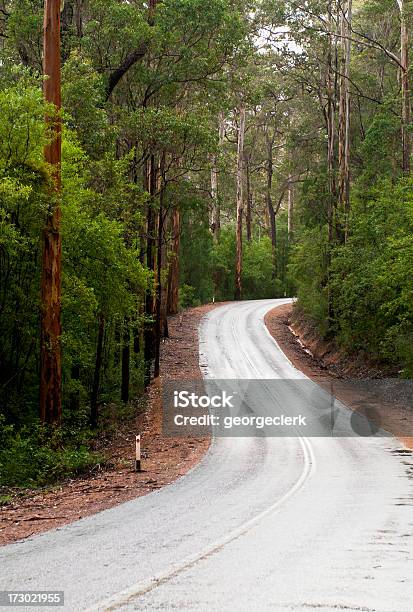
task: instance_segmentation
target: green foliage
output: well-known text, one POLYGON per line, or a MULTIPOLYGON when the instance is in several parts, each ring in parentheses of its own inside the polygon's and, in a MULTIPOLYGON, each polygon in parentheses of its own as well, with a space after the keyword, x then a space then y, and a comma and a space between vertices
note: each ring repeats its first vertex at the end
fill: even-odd
POLYGON ((110 127, 107 114, 103 108, 104 94, 104 82, 102 76, 95 71, 90 60, 82 58, 78 52, 73 52, 63 68, 62 77, 62 98, 66 116, 66 124, 73 129, 77 130, 82 146, 88 155, 94 159, 101 157, 112 144, 114 137, 114 129, 110 127))
POLYGON ((0 123, 0 161, 1 167, 16 165, 24 165, 28 167, 40 168, 43 164, 42 159, 43 147, 48 141, 47 133, 45 129, 44 120, 45 112, 53 113, 51 107, 44 104, 41 89, 23 78, 15 85, 10 86, 0 91, 0 115, 3 119, 0 123))
POLYGON ((235 287, 235 269, 236 249, 235 230, 232 228, 222 228, 220 235, 220 240, 214 246, 212 257, 215 287, 214 286, 215 298, 218 301, 234 299, 235 287))
MULTIPOLYGON (((139 259, 139 243, 137 239, 124 241, 129 231, 140 224, 139 200, 134 185, 130 186, 128 174, 130 159, 126 157, 115 161, 108 152, 99 167, 105 170, 110 188, 106 189, 104 176, 100 176, 99 193, 93 186, 91 179, 91 160, 81 146, 75 134, 66 129, 64 133, 62 166, 63 198, 62 204, 63 274, 62 314, 63 332, 64 416, 73 421, 73 397, 79 413, 78 424, 83 426, 86 419, 96 352, 98 317, 105 316, 107 333, 105 370, 101 378, 101 392, 108 400, 118 396, 115 380, 120 378, 119 367, 116 357, 119 346, 115 331, 122 328, 125 316, 137 325, 139 306, 149 277, 139 259), (123 213, 117 220, 109 215, 116 195, 123 196, 123 213)), ((39 308, 41 233, 48 204, 49 177, 42 161, 44 146, 48 140, 44 119, 45 109, 40 89, 25 78, 0 91, 0 107, 2 114, 0 156, 0 283, 2 290, 0 328, 2 340, 0 351, 0 406, 8 420, 22 426, 31 421, 37 413, 38 390, 39 308)), ((131 377, 134 389, 140 389, 142 370, 141 357, 139 353, 131 359, 131 377)))
POLYGON ((404 368, 406 374, 413 375, 413 282, 411 273, 413 261, 413 185, 411 181, 402 180, 396 185, 383 181, 378 185, 369 199, 355 204, 353 212, 352 232, 347 244, 337 249, 333 260, 332 279, 333 302, 337 320, 337 330, 339 341, 348 348, 364 351, 373 357, 404 368))
MULTIPOLYGON (((314 14, 319 16, 323 3, 318 0, 308 0, 308 10, 297 14, 293 2, 277 3, 287 5, 292 33, 300 49, 289 54, 287 61, 294 63, 294 79, 300 74, 301 91, 291 113, 292 127, 289 131, 293 146, 294 165, 305 170, 296 201, 294 238, 289 267, 290 280, 296 285, 301 308, 316 324, 321 334, 331 336, 350 353, 356 351, 387 366, 390 371, 412 377, 413 333, 412 300, 413 296, 412 265, 412 184, 410 178, 401 179, 403 150, 402 133, 402 95, 398 60, 386 52, 390 49, 400 49, 400 6, 392 0, 368 0, 354 4, 350 70, 351 109, 349 129, 351 194, 350 212, 340 199, 339 128, 335 130, 330 168, 328 164, 328 106, 322 106, 320 95, 328 99, 328 88, 319 87, 317 67, 327 51, 326 30, 320 36, 307 29, 314 14), (376 50, 361 43, 366 37, 379 43, 376 50), (300 154, 297 145, 300 141, 305 150, 300 154)), ((406 29, 413 27, 412 14, 406 3, 406 29)), ((335 92, 340 103, 340 87, 335 92)))
POLYGON ((120 3, 116 0, 92 0, 88 3, 89 17, 84 29, 83 44, 88 56, 101 63, 105 66, 118 65, 124 57, 125 52, 134 49, 150 39, 150 28, 147 22, 147 12, 133 3, 120 3))
POLYGON ((399 137, 400 126, 400 122, 394 114, 383 112, 375 116, 366 133, 365 138, 361 146, 361 153, 363 157, 364 165, 363 173, 359 184, 367 184, 373 182, 378 179, 382 180, 386 177, 390 177, 394 172, 397 161, 393 153, 397 141, 399 137))
POLYGON ((127 133, 139 134, 139 139, 153 151, 157 149, 166 152, 170 151, 175 154, 184 153, 187 147, 196 148, 198 154, 203 152, 207 153, 213 146, 212 136, 206 118, 199 113, 179 113, 169 108, 162 107, 155 109, 140 109, 134 113, 125 117, 125 124, 124 128, 127 133))
POLYGON ((182 226, 180 268, 180 283, 182 288, 185 285, 194 288, 194 294, 192 298, 192 304, 211 302, 214 294, 212 274, 213 273, 212 254, 212 237, 208 226, 207 219, 202 208, 203 203, 196 199, 187 199, 183 201, 183 206, 187 209, 183 215, 182 226))
POLYGON ((396 184, 383 180, 353 202, 348 239, 345 244, 337 244, 332 250, 329 280, 327 276, 327 228, 302 229, 294 250, 289 270, 298 288, 299 304, 306 314, 314 320, 322 334, 334 332, 340 345, 349 351, 358 351, 401 370, 405 376, 413 375, 413 284, 411 271, 413 263, 413 181, 403 179, 396 184), (331 294, 332 320, 328 319, 328 290, 331 294))
POLYGON ((184 284, 179 287, 179 309, 185 309, 191 307, 200 305, 200 301, 196 297, 196 289, 190 285, 184 284))
POLYGON ((166 86, 176 83, 182 83, 196 75, 199 80, 206 79, 220 71, 225 60, 229 61, 232 57, 240 57, 246 48, 245 39, 247 31, 241 8, 235 3, 225 0, 168 0, 160 4, 157 11, 156 26, 152 42, 155 53, 168 49, 174 49, 174 55, 181 59, 167 65, 168 74, 164 82, 166 86), (204 35, 200 36, 201 31, 204 35))
MULTIPOLYGON (((249 243, 244 236, 243 255, 242 284, 242 299, 262 299, 284 296, 282 284, 279 279, 273 279, 273 264, 271 242, 267 235, 261 238, 253 238, 249 243)), ((236 251, 235 230, 226 227, 221 233, 220 243, 215 244, 213 252, 213 268, 216 282, 215 291, 216 300, 234 300, 235 286, 235 257, 236 251)))
POLYGON ((44 3, 39 0, 21 0, 8 3, 11 9, 7 20, 5 20, 6 38, 5 50, 7 51, 7 58, 16 64, 22 63, 26 65, 30 64, 40 71, 42 64, 42 38, 43 16, 42 11, 44 3))
POLYGON ((306 313, 318 326, 323 336, 328 332, 328 299, 326 281, 327 227, 316 227, 311 229, 302 229, 297 239, 291 255, 291 261, 289 267, 289 274, 297 288, 297 295, 300 305, 306 313))
POLYGON ((36 356, 38 344, 37 331, 39 323, 39 240, 45 212, 47 207, 46 189, 49 179, 42 160, 42 148, 48 140, 44 122, 45 107, 40 90, 24 77, 19 83, 7 87, 0 91, 0 111, 2 118, 0 129, 0 275, 1 299, 0 334, 2 341, 0 348, 0 406, 5 401, 9 415, 18 422, 26 418, 19 405, 21 400, 29 407, 35 403, 36 399, 33 383, 36 377, 36 356))
MULTIPOLYGON (((63 126, 61 226, 62 244, 62 309, 63 425, 74 435, 52 442, 37 428, 42 232, 50 207, 51 169, 44 164, 44 146, 49 143, 55 110, 43 102, 41 73, 43 56, 42 27, 44 4, 38 0, 6 3, 1 25, 0 74, 0 303, 0 408, 8 426, 0 460, 4 483, 25 486, 42 485, 83 469, 95 460, 83 440, 98 368, 98 409, 104 413, 104 404, 119 401, 123 348, 130 346, 130 394, 141 392, 143 379, 143 328, 153 313, 144 312, 147 294, 154 290, 154 270, 146 270, 149 248, 156 252, 156 235, 148 237, 147 215, 156 218, 162 201, 165 235, 164 252, 168 255, 170 211, 179 206, 183 214, 180 307, 210 301, 214 295, 213 246, 209 225, 209 202, 205 180, 212 154, 220 157, 214 122, 221 107, 230 81, 240 89, 251 80, 251 70, 233 71, 232 64, 245 68, 247 52, 252 50, 249 17, 252 7, 228 0, 184 0, 159 2, 152 20, 146 3, 95 0, 85 3, 65 3, 61 13, 63 126), (98 338, 103 326, 102 364, 97 358, 98 338), (117 72, 122 73, 113 92, 107 87, 117 72), (45 115, 52 119, 45 127, 45 115)), ((251 296, 256 290, 269 293, 267 247, 258 244, 255 250, 246 249, 246 285, 251 296)), ((162 273, 165 286, 168 272, 165 265, 162 273)))
POLYGON ((283 296, 283 290, 281 282, 278 278, 274 279, 273 275, 272 252, 270 240, 268 236, 264 236, 260 240, 254 239, 250 242, 244 242, 243 267, 242 277, 243 295, 244 299, 259 299, 279 297, 283 296))
POLYGON ((15 431, 13 427, 5 425, 0 414, 0 486, 30 488, 52 484, 64 478, 82 473, 103 462, 103 457, 97 453, 92 452, 80 437, 62 445, 56 445, 54 439, 43 429, 37 425, 15 431))

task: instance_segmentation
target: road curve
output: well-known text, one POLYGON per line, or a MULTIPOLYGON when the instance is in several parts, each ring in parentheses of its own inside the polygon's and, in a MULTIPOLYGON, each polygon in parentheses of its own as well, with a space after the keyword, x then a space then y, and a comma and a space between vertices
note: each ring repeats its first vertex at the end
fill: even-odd
MULTIPOLYGON (((62 528, 0 549, 0 590, 65 590, 65 610, 199 610, 203 611, 298 610, 358 610, 386 612, 410 612, 413 608, 413 529, 411 460, 393 453, 400 445, 391 438, 296 438, 215 438, 204 460, 186 476, 164 489, 62 528)), ((266 330, 263 320, 265 312, 287 300, 264 300, 225 305, 207 314, 200 329, 200 364, 206 378, 250 379, 299 379, 306 378, 292 366, 266 330)))

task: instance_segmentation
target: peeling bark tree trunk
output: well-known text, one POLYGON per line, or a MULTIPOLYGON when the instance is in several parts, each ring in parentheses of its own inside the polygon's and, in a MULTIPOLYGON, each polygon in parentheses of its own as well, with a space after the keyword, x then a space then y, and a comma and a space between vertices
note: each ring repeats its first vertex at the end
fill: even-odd
POLYGON ((103 358, 103 345, 105 320, 102 314, 99 317, 98 336, 96 354, 94 375, 91 398, 91 405, 90 424, 92 428, 96 428, 98 423, 98 401, 100 382, 100 375, 103 358))
POLYGON ((293 193, 293 189, 291 184, 289 181, 288 188, 288 218, 287 224, 288 242, 291 242, 293 230, 293 214, 294 208, 293 193))
POLYGON ((154 377, 158 378, 160 374, 160 351, 161 329, 161 317, 162 295, 162 262, 163 240, 164 216, 164 197, 165 183, 164 179, 165 171, 165 154, 163 153, 161 157, 159 174, 160 182, 159 210, 158 217, 157 259, 156 289, 155 312, 155 352, 154 377))
MULTIPOLYGON (((147 253, 146 262, 148 270, 154 272, 155 266, 155 213, 153 209, 156 190, 156 165, 155 156, 151 154, 149 169, 149 191, 151 196, 151 200, 148 205, 147 214, 147 236, 146 245, 147 253)), ((145 304, 145 314, 147 321, 145 322, 144 341, 145 379, 145 387, 150 384, 151 371, 154 354, 154 326, 152 321, 147 319, 152 318, 154 311, 154 302, 152 292, 149 288, 146 293, 145 304)))
MULTIPOLYGON (((332 245, 333 239, 334 203, 336 189, 334 167, 335 128, 335 95, 334 86, 333 61, 333 45, 332 36, 329 36, 327 58, 327 135, 328 139, 327 148, 327 166, 329 189, 329 196, 327 216, 328 220, 328 242, 332 245)), ((329 3, 329 29, 332 30, 333 24, 331 2, 329 3)))
POLYGON ((406 4, 406 0, 398 0, 400 12, 401 30, 401 76, 402 98, 402 126, 403 172, 407 175, 410 171, 411 143, 411 137, 409 131, 411 119, 410 93, 409 80, 409 34, 405 11, 406 4))
POLYGON ((252 201, 251 182, 251 178, 250 176, 251 170, 250 166, 251 162, 251 155, 245 156, 246 180, 246 216, 246 237, 248 242, 250 242, 252 238, 252 201))
MULTIPOLYGON (((336 96, 336 82, 334 74, 333 57, 333 52, 336 52, 335 43, 333 43, 333 36, 329 35, 328 39, 327 56, 326 60, 327 66, 326 88, 327 92, 327 163, 328 185, 327 221, 328 227, 328 240, 326 258, 326 274, 328 322, 330 326, 333 320, 333 310, 330 286, 331 251, 334 239, 334 217, 336 193, 336 186, 334 160, 335 136, 335 118, 336 96)), ((334 24, 332 1, 330 0, 328 4, 328 17, 329 31, 333 32, 334 24)))
POLYGON ((243 159, 245 128, 246 112, 244 107, 241 107, 239 114, 238 145, 237 150, 237 166, 236 189, 236 202, 237 206, 236 229, 236 259, 235 282, 235 300, 240 300, 242 295, 242 228, 243 206, 243 159))
POLYGON ((169 268, 168 289, 168 293, 167 308, 168 314, 178 314, 179 296, 179 284, 180 262, 180 252, 181 224, 181 214, 179 208, 175 207, 172 212, 171 226, 172 244, 172 250, 169 268))
MULTIPOLYGON (((211 171, 211 194, 213 203, 212 216, 212 222, 211 224, 214 240, 219 241, 221 225, 220 214, 220 206, 218 186, 218 176, 217 157, 213 155, 213 165, 211 171)), ((219 151, 223 149, 225 130, 224 114, 220 112, 219 117, 219 151)))
POLYGON ((65 0, 63 8, 61 11, 61 17, 60 15, 61 23, 61 33, 63 36, 67 33, 69 33, 73 24, 75 8, 75 0, 65 0))
POLYGON ((343 221, 344 229, 342 233, 342 239, 346 240, 348 230, 347 226, 348 224, 347 219, 350 206, 350 85, 349 81, 350 75, 351 43, 349 39, 351 32, 352 8, 352 0, 348 0, 342 7, 341 20, 341 43, 342 51, 340 61, 341 65, 339 115, 339 141, 338 152, 339 174, 339 201, 341 211, 344 217, 343 221))
POLYGON ((75 13, 75 22, 77 34, 78 38, 81 38, 83 35, 83 23, 82 14, 83 4, 83 0, 77 0, 76 4, 75 13))
POLYGON ((217 233, 216 221, 217 215, 217 210, 219 206, 218 195, 218 178, 217 159, 216 155, 212 155, 211 160, 212 165, 211 170, 211 191, 212 207, 210 221, 210 226, 214 240, 218 240, 217 233))
POLYGON ((168 254, 169 242, 166 238, 168 236, 170 217, 170 207, 168 207, 168 211, 165 211, 164 218, 163 238, 162 245, 162 278, 164 282, 162 282, 161 303, 161 335, 165 338, 169 338, 169 333, 167 313, 169 282, 168 274, 169 270, 168 254))
POLYGON ((149 0, 148 5, 148 23, 152 25, 154 24, 156 5, 157 7, 158 0, 149 0))
MULTIPOLYGON (((60 230, 61 210, 60 206, 61 190, 60 166, 61 162, 61 125, 60 118, 53 118, 53 142, 45 148, 45 161, 53 167, 53 187, 50 193, 50 203, 45 226, 43 230, 43 244, 41 290, 41 344, 40 367, 40 418, 42 422, 59 426, 61 422, 62 405, 61 390, 61 239, 60 230)), ((47 77, 44 86, 44 96, 46 101, 54 104, 58 111, 61 107, 60 44, 60 0, 46 0, 44 12, 44 73, 47 77)))
POLYGON ((62 7, 61 14, 61 29, 62 47, 61 54, 63 62, 66 62, 70 54, 70 45, 69 40, 73 35, 73 29, 76 28, 76 36, 80 39, 83 35, 83 23, 82 19, 83 7, 83 0, 65 0, 65 2, 61 2, 62 7))
MULTIPOLYGON (((164 283, 162 286, 161 309, 161 333, 164 338, 169 338, 169 331, 167 313, 168 288, 168 284, 164 283)), ((162 257, 163 265, 163 275, 165 271, 164 263, 166 260, 166 249, 163 248, 163 253, 162 257)))
POLYGON ((277 246, 276 223, 276 217, 273 205, 272 198, 273 165, 273 156, 274 136, 270 139, 267 132, 266 136, 267 150, 267 174, 266 197, 266 201, 269 224, 269 231, 272 249, 273 266, 272 277, 273 281, 277 275, 277 246))

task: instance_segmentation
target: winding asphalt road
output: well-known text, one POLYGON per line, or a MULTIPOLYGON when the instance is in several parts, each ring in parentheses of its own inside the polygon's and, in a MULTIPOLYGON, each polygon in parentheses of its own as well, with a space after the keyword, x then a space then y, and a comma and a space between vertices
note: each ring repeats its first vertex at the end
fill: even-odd
MULTIPOLYGON (((409 612, 413 611, 413 525, 411 457, 396 454, 400 444, 392 438, 264 437, 214 438, 209 452, 201 463, 187 475, 166 488, 62 528, 0 549, 0 589, 65 590, 65 610, 183 610, 212 611, 291 610, 409 612)), ((207 314, 200 329, 200 363, 206 379, 287 379, 298 382, 305 377, 291 365, 264 327, 263 316, 269 309, 288 300, 267 300, 228 304, 207 314)), ((299 393, 293 383, 290 391, 292 404, 299 393)))

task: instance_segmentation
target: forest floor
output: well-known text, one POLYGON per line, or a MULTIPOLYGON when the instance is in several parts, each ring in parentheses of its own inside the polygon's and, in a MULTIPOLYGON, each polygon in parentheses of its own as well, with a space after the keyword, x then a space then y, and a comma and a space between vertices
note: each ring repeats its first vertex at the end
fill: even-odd
POLYGON ((171 483, 186 473, 200 461, 208 449, 210 438, 169 438, 162 435, 161 385, 163 380, 178 379, 192 380, 202 378, 199 366, 198 327, 203 316, 218 304, 187 309, 181 314, 169 318, 169 337, 161 345, 161 379, 153 382, 144 398, 138 401, 138 406, 143 406, 137 416, 118 427, 113 435, 106 439, 97 440, 96 449, 105 456, 106 462, 92 473, 67 480, 59 485, 42 489, 11 491, 11 501, 0 508, 0 545, 4 545, 66 524, 135 498, 142 496, 171 483), (137 473, 132 469, 135 452, 135 436, 138 432, 142 434, 142 473, 137 473))
POLYGON ((372 399, 372 394, 353 382, 365 379, 396 378, 395 373, 387 370, 378 364, 371 362, 361 354, 347 355, 332 342, 327 342, 321 339, 314 327, 299 314, 291 303, 271 310, 265 317, 265 323, 269 331, 293 365, 326 390, 333 390, 334 396, 351 409, 366 414, 366 409, 380 427, 394 435, 409 449, 413 449, 413 412, 411 403, 401 401, 386 403, 372 399))

